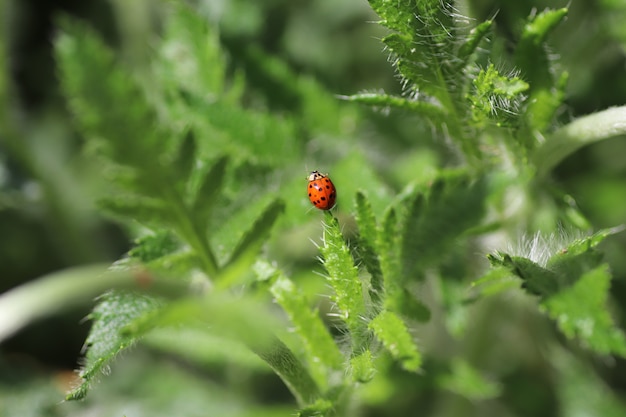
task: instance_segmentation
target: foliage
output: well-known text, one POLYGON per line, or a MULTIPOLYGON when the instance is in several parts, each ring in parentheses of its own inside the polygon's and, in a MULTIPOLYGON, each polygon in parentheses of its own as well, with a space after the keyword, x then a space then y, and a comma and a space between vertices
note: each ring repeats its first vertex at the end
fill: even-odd
MULTIPOLYGON (((215 404, 237 404, 216 387, 229 386, 241 399, 241 409, 215 412, 220 415, 272 415, 277 409, 253 398, 255 378, 278 377, 291 396, 287 413, 309 416, 410 414, 418 407, 427 414, 447 415, 507 409, 511 415, 545 415, 553 403, 575 415, 579 382, 605 400, 583 404, 588 413, 618 414, 625 408, 605 386, 600 373, 589 369, 584 357, 626 357, 626 340, 611 300, 612 269, 598 246, 623 230, 619 227, 590 231, 593 224, 551 177, 553 169, 580 147, 624 134, 624 107, 608 109, 559 127, 559 117, 565 104, 568 73, 559 68, 546 43, 569 14, 567 8, 533 12, 516 23, 513 46, 498 31, 496 18, 474 22, 463 17, 452 2, 436 0, 368 1, 386 31, 382 41, 400 81, 400 93, 368 92, 334 97, 317 82, 254 45, 239 51, 226 40, 191 6, 172 1, 163 8, 162 28, 145 63, 110 47, 91 27, 65 16, 55 46, 61 88, 77 129, 85 139, 85 157, 101 174, 97 182, 99 210, 123 225, 134 246, 109 268, 79 269, 46 277, 0 297, 0 340, 34 320, 102 293, 92 311, 79 384, 67 396, 67 400, 90 399, 102 374, 134 354, 133 345, 206 371, 215 381, 215 404), (304 181, 293 172, 305 160, 324 161, 338 189, 338 208, 322 213, 305 210, 304 181), (542 373, 546 388, 534 403, 544 413, 529 412, 514 395, 525 382, 542 373), (311 274, 311 248, 301 249, 317 229, 321 235, 315 243, 323 273, 311 274), (397 141, 372 144, 381 132, 397 141), (375 125, 388 116, 387 131, 375 125), (44 293, 50 294, 46 304, 36 305, 44 293), (451 394, 456 399, 450 409, 444 404, 451 394), (409 122, 394 119, 400 111, 409 122)), ((147 385, 151 375, 142 375, 135 384, 147 385)), ((153 413, 177 413, 174 406, 153 413)))

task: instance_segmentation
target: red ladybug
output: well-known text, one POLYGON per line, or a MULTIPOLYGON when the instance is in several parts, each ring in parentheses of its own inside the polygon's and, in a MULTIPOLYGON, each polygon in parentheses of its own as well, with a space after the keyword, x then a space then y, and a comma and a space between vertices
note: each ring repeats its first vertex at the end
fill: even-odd
POLYGON ((312 171, 308 178, 308 195, 311 202, 315 207, 321 210, 330 210, 335 204, 337 195, 335 186, 334 185, 328 176, 317 171, 312 171))

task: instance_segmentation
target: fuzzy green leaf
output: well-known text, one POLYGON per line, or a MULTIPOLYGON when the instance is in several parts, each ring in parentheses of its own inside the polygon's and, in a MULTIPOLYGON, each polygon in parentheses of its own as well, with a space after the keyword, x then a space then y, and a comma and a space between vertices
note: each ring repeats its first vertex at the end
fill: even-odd
POLYGON ((223 186, 226 173, 226 169, 229 161, 228 157, 223 156, 217 160, 207 172, 202 176, 192 204, 192 212, 198 225, 200 230, 204 232, 208 225, 213 206, 219 201, 218 197, 223 186))
POLYGON ((362 192, 358 192, 356 196, 356 214, 355 219, 359 228, 358 246, 360 258, 371 276, 370 280, 371 286, 370 296, 374 300, 378 300, 382 296, 383 290, 383 276, 379 260, 376 251, 376 247, 378 239, 378 230, 375 217, 368 199, 362 192))
POLYGON ((286 277, 279 271, 275 271, 275 280, 270 289, 276 300, 286 312, 294 326, 294 330, 302 340, 307 354, 309 368, 318 385, 324 390, 328 389, 328 382, 329 372, 341 369, 344 359, 338 347, 320 317, 317 309, 312 309, 307 299, 291 280, 286 277))
POLYGON ((162 230, 142 237, 135 241, 135 245, 128 253, 129 257, 137 260, 143 263, 148 263, 171 253, 179 248, 179 243, 169 231, 162 230))
POLYGON ((402 272, 398 256, 401 244, 398 220, 396 212, 393 208, 389 208, 385 212, 378 236, 377 245, 381 267, 385 281, 385 287, 386 291, 394 291, 402 287, 402 272))
POLYGON ((161 303, 152 297, 130 292, 115 291, 105 294, 89 316, 94 321, 86 342, 87 352, 85 359, 85 364, 82 369, 80 375, 84 382, 67 395, 66 400, 75 400, 82 399, 87 393, 89 386, 99 372, 104 371, 119 353, 133 344, 138 339, 130 335, 125 335, 121 332, 125 327, 140 317, 153 312, 160 307, 161 303))
POLYGON ((364 352, 358 355, 353 356, 350 360, 352 379, 357 382, 362 383, 366 383, 372 380, 376 374, 376 370, 373 363, 373 358, 370 350, 365 350, 364 352))
POLYGON ((477 77, 473 81, 473 90, 466 96, 471 105, 473 121, 478 125, 483 125, 492 120, 497 125, 502 125, 509 124, 519 113, 519 109, 524 98, 523 93, 530 88, 528 84, 518 77, 515 76, 509 77, 501 75, 492 63, 486 70, 481 70, 477 77))
POLYGON ((559 288, 559 279, 558 275, 551 271, 542 267, 536 263, 526 258, 515 256, 511 256, 504 253, 498 253, 487 256, 492 266, 501 266, 508 269, 524 281, 523 286, 529 293, 543 297, 547 297, 556 293, 559 288))
POLYGON ((567 81, 569 77, 568 73, 564 72, 559 76, 553 88, 538 90, 532 94, 532 98, 528 100, 528 104, 526 112, 528 121, 531 126, 540 131, 545 131, 551 124, 558 109, 563 105, 565 98, 565 92, 567 81))
POLYGON ((467 38, 457 52, 457 58, 459 62, 456 67, 460 70, 466 66, 470 58, 486 35, 491 31, 493 24, 492 19, 479 24, 471 30, 467 38))
POLYGON ((281 199, 276 199, 269 204, 247 232, 243 236, 231 254, 229 260, 223 268, 220 274, 219 282, 219 286, 223 288, 230 285, 240 277, 255 261, 262 246, 266 241, 271 229, 278 218, 284 212, 285 204, 281 199))
POLYGON ((422 359, 412 337, 403 321, 394 313, 387 311, 383 311, 369 323, 369 327, 374 333, 376 337, 391 354, 393 358, 400 361, 404 369, 410 371, 416 371, 421 367, 422 359))
POLYGON ((523 29, 522 35, 516 50, 516 61, 518 68, 520 68, 524 74, 524 78, 530 83, 533 89, 540 88, 547 88, 551 87, 553 82, 550 70, 549 61, 544 43, 550 32, 554 30, 567 15, 568 11, 565 7, 561 9, 549 10, 549 9, 529 18, 523 29))
POLYGON ((384 94, 374 93, 363 93, 349 96, 340 96, 339 98, 346 100, 380 108, 386 108, 390 107, 407 110, 416 114, 422 115, 432 120, 441 121, 445 120, 447 112, 440 106, 428 101, 409 99, 401 97, 384 94))
POLYGON ((337 219, 330 214, 326 216, 327 223, 324 228, 323 245, 320 249, 323 256, 322 262, 328 274, 327 279, 334 291, 333 301, 337 304, 340 318, 345 321, 352 334, 353 340, 357 340, 362 335, 363 319, 366 312, 361 281, 358 275, 358 269, 355 265, 349 249, 343 239, 337 219))
POLYGON ((465 174, 456 175, 442 178, 433 183, 428 193, 417 192, 413 197, 407 210, 403 217, 401 258, 404 272, 403 277, 407 280, 412 280, 420 277, 425 266, 430 265, 447 255, 446 251, 450 244, 466 230, 475 225, 482 217, 484 208, 485 190, 484 180, 473 181, 465 174))
POLYGON ((524 27, 519 43, 515 52, 515 59, 516 65, 521 71, 523 77, 530 85, 529 105, 527 118, 531 127, 541 131, 546 129, 551 121, 558 107, 562 104, 564 85, 566 78, 561 77, 558 82, 554 78, 553 71, 548 53, 545 47, 544 43, 549 33, 554 30, 559 23, 563 21, 569 11, 565 8, 554 10, 547 10, 529 18, 528 22, 524 27))
POLYGON ((563 290, 547 299, 542 303, 550 317, 554 319, 560 329, 568 338, 581 340, 582 344, 601 354, 615 354, 626 357, 626 336, 614 323, 607 309, 607 300, 609 291, 611 276, 607 265, 601 265, 596 268, 585 273, 569 288, 563 290))

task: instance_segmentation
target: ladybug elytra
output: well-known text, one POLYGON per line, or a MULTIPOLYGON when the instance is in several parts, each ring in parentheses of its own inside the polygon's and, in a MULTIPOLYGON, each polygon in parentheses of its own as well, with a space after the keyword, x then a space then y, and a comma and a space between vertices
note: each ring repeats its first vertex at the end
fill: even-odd
POLYGON ((329 210, 333 208, 335 204, 337 195, 336 188, 328 176, 317 171, 312 171, 308 178, 308 195, 311 202, 315 207, 321 210, 329 210))

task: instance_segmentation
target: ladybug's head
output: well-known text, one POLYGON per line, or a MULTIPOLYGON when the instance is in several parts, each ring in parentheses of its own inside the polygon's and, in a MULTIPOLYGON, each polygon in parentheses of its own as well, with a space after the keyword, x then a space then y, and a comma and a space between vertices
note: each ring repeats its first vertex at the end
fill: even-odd
POLYGON ((308 180, 309 182, 313 181, 326 177, 326 175, 322 174, 318 171, 312 171, 310 175, 308 176, 308 180))

